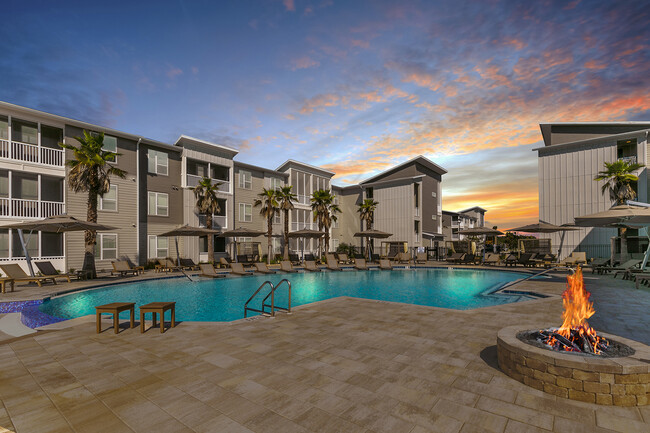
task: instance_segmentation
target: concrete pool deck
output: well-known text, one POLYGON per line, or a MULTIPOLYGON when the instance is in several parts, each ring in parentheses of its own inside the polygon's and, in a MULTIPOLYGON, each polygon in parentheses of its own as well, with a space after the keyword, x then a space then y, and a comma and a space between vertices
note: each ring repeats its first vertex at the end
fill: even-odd
MULTIPOLYGON (((350 298, 338 298, 298 307, 292 315, 242 320, 228 324, 183 322, 161 335, 157 330, 141 334, 136 327, 114 335, 111 330, 96 335, 94 321, 84 318, 51 326, 57 328, 0 343, 0 428, 18 432, 306 432, 477 432, 544 432, 650 431, 650 406, 637 408, 606 407, 562 399, 536 390, 507 377, 496 366, 496 335, 499 329, 514 324, 561 322, 561 299, 555 297, 464 311, 350 298)), ((635 290, 632 282, 586 273, 586 287, 592 293, 597 313, 589 322, 598 329, 649 344, 650 290, 635 290)), ((559 295, 566 286, 561 273, 554 278, 522 282, 516 289, 559 295)))

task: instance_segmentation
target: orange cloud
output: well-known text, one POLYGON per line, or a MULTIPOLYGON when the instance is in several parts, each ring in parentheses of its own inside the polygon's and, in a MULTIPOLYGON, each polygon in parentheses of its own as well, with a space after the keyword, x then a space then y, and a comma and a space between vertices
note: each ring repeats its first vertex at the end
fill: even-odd
POLYGON ((320 62, 317 61, 307 56, 304 56, 299 58, 293 59, 290 62, 290 69, 294 71, 296 70, 312 68, 320 66, 320 62))
POLYGON ((295 11, 295 4, 294 0, 283 0, 283 5, 284 5, 286 10, 289 11, 295 11))
POLYGON ((332 93, 326 94, 320 94, 306 100, 303 104, 299 111, 302 114, 309 114, 315 111, 320 111, 327 107, 332 107, 340 105, 342 103, 347 103, 347 99, 340 96, 332 93))
POLYGON ((590 60, 584 63, 584 67, 588 69, 597 70, 605 69, 608 65, 604 63, 599 63, 594 60, 590 60))

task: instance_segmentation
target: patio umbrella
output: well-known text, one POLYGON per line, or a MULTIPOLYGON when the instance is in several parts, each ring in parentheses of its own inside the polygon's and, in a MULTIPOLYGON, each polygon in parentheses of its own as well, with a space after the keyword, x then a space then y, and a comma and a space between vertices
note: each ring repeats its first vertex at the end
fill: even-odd
MULTIPOLYGON (((643 206, 627 205, 617 205, 612 207, 608 210, 575 218, 576 226, 587 227, 618 227, 634 225, 645 226, 646 232, 650 240, 647 226, 650 225, 650 208, 643 206)), ((646 251, 642 265, 642 269, 644 269, 650 255, 650 244, 646 251)), ((624 251, 623 245, 620 246, 622 255, 624 251)), ((627 255, 627 244, 625 247, 625 255, 627 255)), ((612 257, 614 252, 612 249, 612 257)))
POLYGON ((199 227, 192 227, 188 225, 184 225, 177 228, 159 235, 159 236, 168 237, 174 236, 175 240, 175 244, 177 256, 177 263, 180 267, 180 258, 178 244, 178 237, 181 236, 194 237, 207 236, 217 234, 221 231, 218 230, 199 227))
POLYGON ((20 223, 5 225, 1 227, 18 230, 19 237, 25 256, 30 274, 34 276, 34 271, 23 234, 23 230, 30 230, 30 237, 33 231, 40 231, 54 233, 60 233, 72 231, 107 231, 114 230, 117 228, 96 223, 80 220, 66 214, 51 216, 41 220, 31 221, 20 223))
MULTIPOLYGON (((365 237, 369 239, 383 239, 392 236, 392 234, 374 229, 371 229, 359 232, 354 234, 354 237, 365 237)), ((371 257, 370 255, 371 253, 370 248, 368 248, 368 260, 370 261, 371 257)), ((369 241, 367 245, 371 245, 369 241)))
POLYGON ((558 258, 559 258, 563 245, 565 232, 568 231, 578 230, 580 228, 570 225, 566 224, 560 226, 542 221, 539 222, 520 227, 506 230, 513 232, 536 233, 551 233, 562 232, 560 243, 558 250, 558 258))
POLYGON ((498 230, 487 227, 475 227, 471 228, 463 229, 458 231, 459 234, 472 235, 486 235, 486 236, 490 235, 494 237, 493 252, 497 253, 496 252, 496 240, 497 236, 503 235, 504 233, 498 230))
MULTIPOLYGON (((266 234, 266 232, 257 230, 244 228, 240 226, 238 228, 224 232, 219 235, 221 237, 230 237, 234 238, 243 237, 258 237, 266 234)), ((237 263, 237 257, 236 250, 238 242, 235 242, 234 249, 235 247, 235 254, 232 254, 235 256, 235 260, 237 263)))
POLYGON ((325 233, 321 231, 306 229, 299 230, 291 232, 287 236, 297 238, 302 238, 301 258, 304 262, 304 244, 306 238, 318 238, 322 237, 325 233))

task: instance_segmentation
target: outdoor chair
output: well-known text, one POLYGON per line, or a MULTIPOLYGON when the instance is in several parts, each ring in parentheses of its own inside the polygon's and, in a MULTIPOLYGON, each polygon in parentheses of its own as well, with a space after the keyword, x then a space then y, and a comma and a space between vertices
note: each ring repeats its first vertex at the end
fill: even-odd
POLYGON ((519 258, 518 260, 518 264, 520 264, 525 267, 532 267, 536 266, 537 262, 536 261, 537 253, 522 253, 519 258))
POLYGON ((245 264, 249 264, 252 262, 252 258, 248 255, 244 254, 240 254, 236 256, 237 260, 237 263, 245 264))
POLYGON ((599 269, 599 273, 604 274, 610 272, 615 272, 615 276, 621 271, 625 272, 625 271, 641 264, 642 260, 629 260, 618 266, 604 266, 599 269))
POLYGON ((240 276, 251 275, 251 274, 247 272, 244 268, 242 263, 231 263, 231 274, 240 275, 240 276))
POLYGON ((199 266, 190 258, 180 258, 180 265, 183 269, 192 270, 198 270, 199 266))
POLYGON ((232 260, 228 257, 220 257, 219 262, 219 264, 227 268, 231 266, 230 265, 232 262, 232 260))
POLYGON ((317 267, 316 262, 313 260, 305 260, 303 265, 304 269, 305 270, 313 272, 321 272, 321 269, 317 267))
POLYGON ((111 272, 111 275, 118 274, 123 277, 129 274, 136 276, 139 274, 139 271, 135 269, 130 267, 126 261, 118 260, 111 262, 113 269, 111 272))
POLYGON ((453 253, 445 259, 447 262, 452 263, 458 263, 462 261, 465 254, 463 253, 453 253))
POLYGON ((409 253, 405 252, 399 252, 395 257, 395 261, 400 264, 410 264, 412 260, 412 259, 409 253))
POLYGON ((203 277, 218 278, 225 278, 225 275, 216 273, 215 269, 213 265, 208 263, 201 263, 203 264, 199 264, 200 273, 199 275, 203 277))
POLYGON ((370 256, 370 262, 374 263, 378 263, 380 259, 380 255, 376 253, 372 253, 370 256))
POLYGON ((70 278, 71 274, 59 273, 55 268, 50 261, 44 261, 40 262, 36 262, 34 263, 39 270, 42 276, 62 279, 66 279, 68 283, 71 282, 70 278))
POLYGON ((298 271, 294 269, 291 261, 284 261, 284 260, 280 262, 280 270, 284 272, 293 273, 299 272, 298 271))
POLYGON ((54 277, 44 276, 38 276, 32 277, 26 274, 21 267, 17 264, 2 264, 0 268, 5 275, 16 282, 35 282, 40 288, 43 282, 51 281, 55 285, 56 281, 54 277))
POLYGON ((254 263, 255 268, 255 272, 256 272, 264 274, 274 274, 277 272, 268 268, 266 263, 254 263))
POLYGON ((382 270, 392 270, 393 268, 389 260, 387 259, 380 259, 379 262, 379 268, 382 270))
POLYGON ((311 253, 307 253, 306 255, 305 253, 303 260, 306 261, 316 261, 314 255, 311 253))
POLYGON ((641 264, 643 260, 630 260, 618 266, 620 269, 615 270, 613 276, 615 279, 617 275, 621 274, 623 279, 632 279, 631 275, 635 273, 641 273, 644 271, 638 268, 641 264))
POLYGON ((638 291, 640 288, 640 284, 643 284, 648 285, 650 281, 650 273, 648 273, 642 272, 644 273, 639 273, 635 274, 632 276, 635 281, 635 286, 638 291))
POLYGON ((176 271, 181 269, 181 268, 173 263, 170 259, 166 258, 164 259, 160 259, 159 262, 161 266, 161 271, 166 272, 171 272, 176 271))
POLYGON ((289 259, 290 263, 296 265, 300 264, 300 259, 298 255, 298 254, 289 253, 289 259))
POLYGON ((608 258, 592 258, 591 262, 583 266, 583 270, 587 269, 591 269, 593 273, 597 272, 601 273, 599 269, 608 266, 610 259, 608 258))
POLYGON ((425 264, 428 260, 427 253, 425 252, 418 252, 416 256, 415 263, 418 264, 425 264))
POLYGON ((510 254, 505 258, 504 263, 506 267, 511 266, 516 266, 518 262, 518 260, 517 256, 513 254, 510 254))
POLYGON ((356 258, 354 264, 354 268, 360 270, 368 270, 368 268, 365 259, 361 258, 356 258))
POLYGON ((499 265, 501 261, 500 255, 496 253, 488 253, 484 259, 483 261, 483 265, 499 265))
POLYGON ((346 264, 350 263, 350 260, 347 254, 345 253, 339 253, 338 256, 338 263, 341 264, 346 264))
POLYGON ((326 265, 327 269, 334 271, 342 271, 342 270, 339 266, 337 260, 332 257, 327 257, 327 263, 326 265))

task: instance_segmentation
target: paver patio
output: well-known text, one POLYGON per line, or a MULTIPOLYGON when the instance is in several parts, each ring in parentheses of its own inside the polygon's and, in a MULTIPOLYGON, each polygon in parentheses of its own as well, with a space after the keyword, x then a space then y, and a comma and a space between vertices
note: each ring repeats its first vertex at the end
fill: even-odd
MULTIPOLYGON (((650 431, 650 407, 632 408, 608 407, 561 399, 535 390, 505 376, 496 366, 496 332, 510 324, 560 323, 561 299, 557 298, 462 311, 348 298, 340 298, 300 307, 291 315, 278 315, 275 319, 258 318, 226 324, 184 322, 162 335, 158 332, 139 333, 139 329, 95 334, 94 318, 76 319, 71 327, 41 333, 0 344, 0 427, 18 432, 306 432, 539 432, 650 431)), ((591 280, 587 273, 586 287, 593 292, 598 313, 591 322, 597 328, 648 343, 650 292, 633 290, 633 284, 608 277, 591 280)), ((561 278, 523 283, 517 288, 560 294, 565 285, 561 278)))

